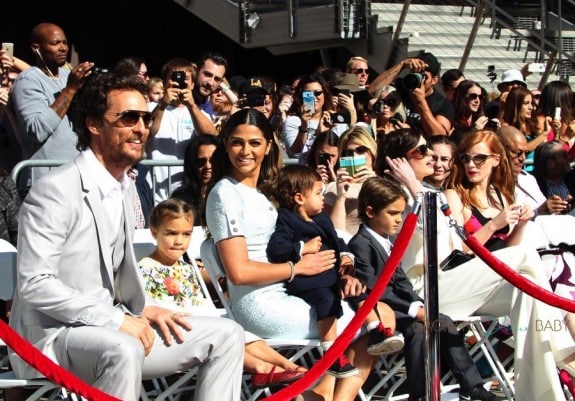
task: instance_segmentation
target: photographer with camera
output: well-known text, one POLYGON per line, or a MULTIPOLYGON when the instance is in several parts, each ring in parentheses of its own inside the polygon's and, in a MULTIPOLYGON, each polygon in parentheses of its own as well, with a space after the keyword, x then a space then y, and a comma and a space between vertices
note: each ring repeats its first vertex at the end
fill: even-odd
POLYGON ((370 102, 370 108, 374 116, 372 120, 372 130, 376 133, 376 137, 387 134, 395 130, 402 128, 409 128, 409 125, 404 122, 406 119, 406 113, 399 93, 393 86, 387 85, 381 88, 376 96, 370 102))
POLYGON ((373 98, 383 86, 393 84, 400 91, 407 113, 407 122, 411 127, 420 129, 428 135, 435 135, 440 134, 449 135, 452 129, 454 115, 452 104, 442 95, 433 88, 439 81, 440 63, 432 53, 425 52, 414 58, 410 58, 385 71, 376 78, 369 87, 369 93, 373 98), (408 68, 411 72, 400 78, 400 73, 408 68))
MULTIPOLYGON (((148 106, 155 119, 150 129, 151 138, 148 144, 148 158, 159 160, 182 160, 187 146, 193 137, 200 133, 204 134, 217 135, 216 129, 209 115, 201 109, 195 102, 192 91, 196 77, 196 67, 192 62, 184 58, 174 58, 167 61, 161 68, 160 75, 164 83, 165 90, 163 98, 158 102, 151 102, 148 106)), ((183 177, 183 167, 171 167, 169 172, 167 167, 156 167, 152 170, 157 182, 154 197, 156 202, 167 199, 173 190, 181 185, 183 177)))

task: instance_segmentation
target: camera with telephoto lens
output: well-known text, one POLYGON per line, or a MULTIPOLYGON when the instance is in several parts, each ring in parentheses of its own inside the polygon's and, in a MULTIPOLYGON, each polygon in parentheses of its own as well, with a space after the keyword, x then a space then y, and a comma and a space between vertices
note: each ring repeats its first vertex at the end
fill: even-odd
POLYGON ((412 91, 417 88, 421 86, 421 85, 423 81, 424 83, 427 78, 426 74, 423 72, 414 72, 407 74, 403 79, 403 87, 409 91, 412 91))

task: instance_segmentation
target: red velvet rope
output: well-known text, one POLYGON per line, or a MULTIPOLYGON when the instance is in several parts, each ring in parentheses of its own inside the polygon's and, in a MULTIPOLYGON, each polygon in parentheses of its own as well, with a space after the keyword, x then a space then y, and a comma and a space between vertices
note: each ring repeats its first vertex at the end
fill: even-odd
POLYGON ((17 333, 3 321, 0 319, 0 335, 8 347, 15 351, 23 360, 38 371, 49 380, 85 398, 90 401, 120 401, 119 399, 109 395, 95 388, 90 386, 74 375, 55 363, 17 333))
POLYGON ((386 263, 383 269, 383 273, 378 280, 363 304, 358 310, 353 318, 345 329, 330 348, 325 353, 321 359, 308 370, 304 376, 287 387, 264 399, 266 401, 285 401, 293 398, 300 394, 313 384, 335 361, 345 350, 363 323, 368 314, 375 306, 388 284, 399 264, 411 239, 417 223, 417 215, 411 213, 407 216, 386 263))
POLYGON ((464 241, 467 246, 480 258, 497 273, 519 290, 549 305, 557 307, 570 312, 575 312, 575 301, 559 296, 550 291, 527 279, 519 274, 497 258, 478 241, 474 236, 470 235, 464 241))

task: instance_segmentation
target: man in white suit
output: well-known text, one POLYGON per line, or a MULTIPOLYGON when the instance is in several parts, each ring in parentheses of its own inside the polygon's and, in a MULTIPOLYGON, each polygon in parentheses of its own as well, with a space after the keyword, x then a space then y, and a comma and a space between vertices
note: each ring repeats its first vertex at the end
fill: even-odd
MULTIPOLYGON (((146 297, 132 246, 133 229, 135 222, 133 202, 135 189, 125 171, 143 157, 152 117, 147 110, 144 84, 137 78, 101 74, 89 78, 78 94, 73 116, 80 154, 75 160, 55 170, 35 183, 22 205, 19 236, 18 281, 10 323, 17 331, 49 357, 93 386, 126 401, 138 401, 142 380, 164 376, 200 365, 194 400, 240 400, 244 337, 242 328, 229 319, 191 317, 154 306, 146 297)), ((40 377, 37 372, 12 353, 10 359, 16 375, 23 378, 40 377)), ((83 74, 81 68, 74 73, 83 74)))

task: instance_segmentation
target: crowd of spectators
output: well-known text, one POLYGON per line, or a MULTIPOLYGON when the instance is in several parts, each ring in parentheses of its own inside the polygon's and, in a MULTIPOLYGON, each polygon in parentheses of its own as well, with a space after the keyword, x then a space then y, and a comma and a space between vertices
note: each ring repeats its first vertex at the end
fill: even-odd
MULTIPOLYGON (((104 151, 104 166, 123 167, 137 190, 125 192, 135 216, 133 229, 149 227, 153 205, 175 197, 190 207, 190 221, 201 221, 210 234, 228 276, 230 301, 236 319, 244 329, 260 337, 321 338, 330 343, 354 313, 344 299, 362 296, 373 285, 349 268, 334 275, 337 307, 330 310, 329 336, 316 315, 317 310, 290 292, 288 282, 331 270, 341 257, 323 247, 299 252, 293 261, 270 260, 265 251, 276 225, 278 193, 273 190, 285 160, 309 167, 317 179, 329 235, 320 237, 348 240, 357 235, 382 240, 388 253, 393 245, 393 229, 365 228, 378 222, 375 215, 400 199, 400 214, 405 214, 422 191, 436 191, 453 210, 455 220, 511 266, 547 289, 551 282, 537 254, 525 248, 524 234, 539 215, 571 213, 575 202, 575 173, 569 164, 575 160, 575 96, 568 83, 555 80, 545 84, 540 92, 528 88, 521 69, 503 72, 496 93, 491 93, 456 69, 441 73, 441 61, 428 51, 402 61, 370 80, 369 60, 352 56, 345 66, 302 71, 289 82, 275 82, 271 75, 231 76, 227 56, 211 50, 195 61, 180 57, 166 60, 158 76, 150 76, 144 59, 131 56, 119 60, 109 72, 96 69, 93 60, 70 65, 66 35, 56 24, 42 23, 32 30, 30 46, 34 54, 33 66, 2 52, 2 87, 0 91, 0 238, 29 250, 31 237, 18 236, 18 214, 22 203, 32 202, 27 195, 55 174, 42 167, 25 170, 14 183, 9 174, 19 160, 78 160, 102 138, 97 119, 78 98, 84 89, 107 76, 137 81, 145 88, 145 111, 134 101, 124 110, 110 111, 124 127, 135 126, 149 133, 128 136, 128 148, 146 147, 141 156, 158 161, 183 160, 183 166, 144 167, 136 157, 128 164, 120 152, 104 151), (376 190, 378 185, 392 187, 394 195, 379 206, 362 203, 362 193, 376 190), (73 116, 85 114, 87 125, 80 133, 73 116)), ((451 314, 491 313, 495 316, 511 316, 514 328, 532 325, 531 320, 553 316, 568 322, 568 333, 514 331, 517 399, 564 399, 555 367, 575 373, 570 359, 575 353, 575 324, 569 313, 565 316, 505 284, 480 261, 472 259, 440 277, 440 312, 451 314), (465 285, 462 280, 473 269, 478 279, 465 285), (541 354, 542 364, 533 359, 541 354)), ((369 336, 361 336, 345 351, 353 374, 321 379, 304 399, 353 400, 378 358, 367 352, 369 336)), ((411 243, 398 280, 409 282, 409 296, 400 312, 412 320, 396 325, 410 334, 406 346, 422 346, 412 322, 426 319, 417 308, 422 305, 421 231, 411 243)), ((478 389, 477 373, 467 366, 459 377, 463 392, 487 400, 500 399, 478 389)), ((441 225, 438 234, 446 258, 454 250, 470 252, 441 225)), ((422 388, 413 384, 409 400, 420 400, 422 388)), ((457 371, 468 359, 457 357, 450 366, 457 371)), ((303 372, 286 362, 285 368, 298 378, 303 372)), ((412 384, 421 374, 408 365, 412 384)), ((318 211, 302 213, 307 224, 318 211)), ((23 287, 18 301, 29 306, 23 287)), ((110 148, 123 145, 110 136, 110 148)), ((412 363, 419 363, 420 353, 414 354, 412 363)), ((99 96, 113 96, 113 90, 99 96)))

